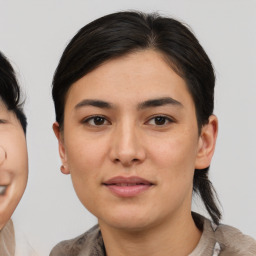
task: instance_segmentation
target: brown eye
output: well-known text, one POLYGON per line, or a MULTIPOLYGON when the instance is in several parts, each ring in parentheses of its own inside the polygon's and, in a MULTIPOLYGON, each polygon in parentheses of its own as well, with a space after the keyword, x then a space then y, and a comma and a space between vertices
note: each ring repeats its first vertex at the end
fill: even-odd
POLYGON ((105 118, 98 116, 96 117, 94 117, 93 120, 94 124, 97 125, 103 125, 105 121, 105 118))
POLYGON ((83 121, 83 123, 89 124, 91 126, 100 126, 105 125, 110 123, 106 120, 107 119, 101 116, 93 116, 91 117, 90 117, 83 121))
POLYGON ((163 126, 173 122, 174 121, 170 118, 165 116, 156 116, 152 118, 147 122, 150 125, 159 126, 163 126))
POLYGON ((159 116, 160 117, 155 117, 155 124, 158 125, 164 125, 166 122, 167 121, 165 117, 159 116))

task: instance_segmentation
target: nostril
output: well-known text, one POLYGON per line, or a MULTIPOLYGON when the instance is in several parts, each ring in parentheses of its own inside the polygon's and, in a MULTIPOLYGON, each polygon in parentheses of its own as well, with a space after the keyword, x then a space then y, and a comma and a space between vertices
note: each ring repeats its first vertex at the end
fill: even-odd
POLYGON ((121 159, 117 158, 113 160, 115 161, 113 162, 117 163, 121 163, 125 165, 130 165, 134 163, 138 163, 140 160, 136 158, 132 159, 128 160, 130 159, 121 159))
POLYGON ((117 163, 121 161, 117 158, 115 159, 114 160, 115 163, 117 163))

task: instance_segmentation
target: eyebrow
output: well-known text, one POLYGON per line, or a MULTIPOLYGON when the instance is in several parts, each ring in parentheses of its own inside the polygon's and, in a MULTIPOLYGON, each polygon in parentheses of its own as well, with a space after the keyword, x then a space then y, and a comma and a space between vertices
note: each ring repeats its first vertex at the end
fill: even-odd
POLYGON ((93 106, 95 107, 108 109, 112 108, 112 104, 109 103, 101 100, 85 99, 78 103, 75 107, 75 109, 78 109, 85 106, 93 106))
POLYGON ((170 97, 162 97, 164 98, 151 99, 141 103, 138 105, 138 109, 142 110, 143 109, 153 107, 157 107, 167 105, 174 105, 183 107, 182 103, 170 97))
MULTIPOLYGON (((142 110, 146 108, 163 106, 165 105, 169 105, 184 106, 180 102, 170 97, 162 97, 164 98, 151 99, 138 104, 137 110, 142 110)), ((100 100, 88 99, 84 99, 75 106, 75 109, 78 109, 82 107, 88 106, 92 106, 105 109, 109 109, 114 107, 113 104, 110 103, 105 101, 100 100)))

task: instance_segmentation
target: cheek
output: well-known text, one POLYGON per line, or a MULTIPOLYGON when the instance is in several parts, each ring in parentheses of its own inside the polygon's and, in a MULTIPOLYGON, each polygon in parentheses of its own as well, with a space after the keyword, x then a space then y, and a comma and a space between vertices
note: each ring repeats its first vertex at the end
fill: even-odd
POLYGON ((192 136, 192 135, 185 132, 178 135, 173 135, 167 136, 160 140, 158 139, 154 141, 149 141, 148 146, 150 158, 153 162, 157 163, 164 168, 170 168, 174 170, 177 169, 178 173, 183 172, 189 169, 194 171, 196 157, 197 153, 198 143, 198 139, 197 135, 192 136))
POLYGON ((157 170, 156 174, 159 182, 163 185, 162 187, 167 198, 168 201, 171 195, 172 200, 174 200, 184 196, 188 193, 190 194, 193 184, 193 178, 197 151, 198 139, 197 134, 194 135, 186 133, 184 133, 179 136, 170 136, 164 140, 160 141, 151 142, 152 145, 149 152, 151 161, 150 164, 152 166, 157 170))
POLYGON ((20 151, 19 168, 18 167, 19 171, 20 169, 19 174, 25 177, 26 179, 28 175, 28 160, 27 151, 25 150, 21 152, 20 151))
POLYGON ((13 202, 15 202, 14 208, 16 207, 22 196, 25 190, 27 184, 28 174, 28 161, 27 150, 25 141, 21 141, 19 149, 17 148, 16 147, 16 152, 13 152, 13 156, 15 156, 15 160, 14 158, 12 159, 15 164, 14 168, 13 169, 15 173, 14 181, 14 187, 13 202))
POLYGON ((99 144, 95 143, 88 143, 88 141, 80 141, 76 143, 74 140, 66 147, 67 153, 67 161, 74 189, 81 203, 90 211, 94 212, 93 210, 96 202, 98 201, 98 196, 99 196, 97 192, 100 188, 100 178, 101 172, 100 172, 103 160, 104 150, 99 144))
POLYGON ((167 152, 161 149, 162 151, 162 155, 159 154, 158 161, 154 163, 157 169, 157 179, 160 186, 159 187, 161 190, 161 195, 162 201, 168 206, 162 210, 167 213, 171 210, 179 209, 183 205, 190 205, 192 194, 193 185, 194 167, 194 157, 191 157, 189 161, 185 155, 190 152, 185 149, 176 150, 172 147, 169 147, 167 152))
POLYGON ((66 140, 66 154, 68 167, 70 172, 73 184, 77 194, 81 201, 80 195, 85 194, 84 191, 88 191, 94 187, 100 184, 100 177, 103 164, 106 160, 107 154, 107 149, 106 144, 103 139, 99 140, 95 139, 94 140, 81 137, 83 136, 77 136, 66 140))
POLYGON ((102 140, 96 139, 95 140, 83 138, 82 136, 77 136, 74 138, 70 138, 72 139, 67 140, 66 147, 66 154, 69 167, 71 169, 74 171, 79 171, 83 172, 86 170, 92 170, 95 168, 99 167, 106 155, 106 144, 102 138, 102 140))
POLYGON ((28 175, 28 158, 26 140, 23 131, 16 131, 9 134, 8 135, 4 140, 1 140, 1 144, 6 151, 7 157, 4 163, 5 164, 7 169, 9 169, 12 174, 13 172, 14 181, 16 182, 16 186, 19 187, 24 187, 24 183, 26 183, 28 175), (15 181, 18 180, 17 182, 15 181))
MULTIPOLYGON (((12 161, 16 166, 15 170, 17 170, 17 174, 21 176, 26 180, 28 175, 28 156, 26 143, 25 139, 20 138, 20 140, 18 144, 16 144, 13 150, 11 158, 12 161)), ((15 141, 17 142, 17 140, 15 141)))

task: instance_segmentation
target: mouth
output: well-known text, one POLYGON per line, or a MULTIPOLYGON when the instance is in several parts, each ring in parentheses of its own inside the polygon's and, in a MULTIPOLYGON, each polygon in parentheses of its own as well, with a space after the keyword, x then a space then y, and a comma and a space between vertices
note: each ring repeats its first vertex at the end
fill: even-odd
POLYGON ((134 197, 150 189, 154 184, 149 181, 139 177, 134 176, 130 177, 125 177, 119 176, 110 179, 105 182, 103 182, 103 185, 108 188, 111 192, 120 197, 134 197))
POLYGON ((0 186, 0 194, 1 196, 4 195, 7 189, 7 186, 1 185, 0 186))

